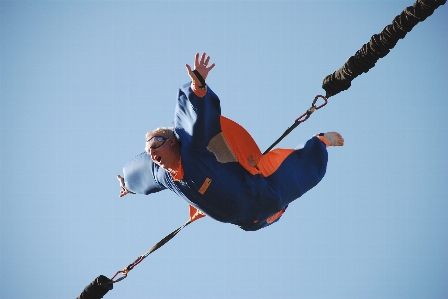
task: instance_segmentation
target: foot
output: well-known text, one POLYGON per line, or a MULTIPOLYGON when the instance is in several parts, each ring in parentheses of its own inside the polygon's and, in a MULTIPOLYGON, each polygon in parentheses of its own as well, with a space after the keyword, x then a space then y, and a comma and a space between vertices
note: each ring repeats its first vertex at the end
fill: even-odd
POLYGON ((319 136, 323 136, 328 142, 328 146, 343 146, 344 144, 344 138, 339 133, 335 132, 326 132, 328 133, 318 134, 319 136))

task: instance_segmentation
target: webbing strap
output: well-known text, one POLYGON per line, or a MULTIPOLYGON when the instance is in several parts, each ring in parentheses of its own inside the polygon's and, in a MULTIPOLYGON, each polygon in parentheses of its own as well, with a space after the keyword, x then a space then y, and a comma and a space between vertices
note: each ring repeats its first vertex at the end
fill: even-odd
POLYGON ((144 254, 140 256, 132 263, 126 267, 122 270, 117 271, 113 277, 111 278, 111 282, 114 283, 118 282, 126 278, 129 271, 130 271, 137 265, 143 261, 147 256, 155 251, 164 245, 169 241, 178 233, 185 227, 194 221, 195 220, 189 220, 183 225, 172 232, 157 243, 150 249, 144 254), (115 279, 120 273, 122 276, 116 279, 115 279))
POLYGON ((327 98, 326 97, 321 95, 317 95, 314 99, 310 108, 303 114, 298 118, 295 121, 292 126, 287 129, 267 150, 263 153, 263 155, 267 154, 269 151, 283 139, 293 130, 299 125, 304 122, 310 117, 312 113, 321 108, 325 106, 328 102, 327 98), (316 107, 316 103, 319 98, 322 98, 324 101, 324 103, 316 107))
POLYGON ((201 85, 201 86, 198 87, 204 89, 206 84, 205 85, 205 81, 201 74, 196 69, 194 70, 193 71, 193 72, 196 76, 199 81, 200 81, 201 85))

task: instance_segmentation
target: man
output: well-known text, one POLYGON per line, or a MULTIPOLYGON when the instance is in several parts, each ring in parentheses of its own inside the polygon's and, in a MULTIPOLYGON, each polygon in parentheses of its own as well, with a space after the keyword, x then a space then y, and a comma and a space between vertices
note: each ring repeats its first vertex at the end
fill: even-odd
POLYGON ((343 146, 344 140, 339 133, 331 132, 317 135, 308 140, 302 149, 275 149, 263 156, 256 143, 243 127, 221 115, 219 98, 205 83, 206 77, 215 64, 208 65, 210 57, 203 53, 199 60, 199 54, 195 55, 194 71, 187 63, 186 67, 192 82, 182 86, 179 91, 175 112, 174 128, 159 128, 146 134, 146 150, 126 164, 123 170, 124 178, 118 176, 122 189, 120 197, 129 193, 150 194, 166 189, 170 189, 184 199, 193 207, 218 221, 235 224, 246 230, 257 230, 278 221, 290 203, 318 184, 325 174, 327 162, 327 146, 343 146))

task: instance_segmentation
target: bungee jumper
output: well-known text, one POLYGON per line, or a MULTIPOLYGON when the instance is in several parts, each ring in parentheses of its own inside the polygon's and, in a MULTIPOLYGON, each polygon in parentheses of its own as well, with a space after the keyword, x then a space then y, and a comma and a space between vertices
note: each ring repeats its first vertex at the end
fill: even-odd
POLYGON ((144 194, 148 195, 165 189, 169 189, 184 199, 194 208, 218 221, 237 225, 246 231, 255 231, 278 221, 290 203, 318 184, 325 175, 328 156, 326 148, 330 146, 343 146, 344 140, 338 132, 319 133, 307 141, 303 148, 291 149, 275 149, 263 155, 253 139, 246 130, 236 123, 222 116, 219 98, 204 81, 215 64, 209 65, 210 57, 204 53, 200 56, 197 52, 194 63, 194 71, 187 63, 186 68, 192 81, 180 87, 175 109, 174 128, 163 127, 147 132, 145 151, 134 158, 123 167, 124 177, 118 176, 121 187, 120 197, 130 193, 144 194))
POLYGON ((326 147, 343 145, 344 141, 340 134, 333 132, 316 135, 309 140, 303 148, 270 150, 281 140, 300 124, 308 119, 313 112, 326 105, 328 98, 349 88, 353 79, 374 66, 378 59, 383 57, 418 23, 426 19, 440 6, 445 4, 447 0, 417 0, 414 5, 406 8, 379 34, 373 35, 369 43, 363 45, 340 69, 325 77, 322 86, 327 96, 316 96, 310 109, 300 117, 262 154, 249 134, 238 124, 220 115, 219 99, 205 83, 205 78, 214 65, 208 66, 209 58, 201 57, 201 62, 196 55, 194 70, 186 66, 192 82, 180 87, 174 128, 161 128, 148 132, 145 151, 130 161, 124 168, 124 178, 118 176, 121 188, 120 197, 130 193, 150 194, 169 188, 190 203, 190 219, 183 225, 171 233, 125 268, 119 271, 110 279, 100 274, 76 299, 100 299, 113 288, 113 284, 124 279, 131 270, 150 254, 165 244, 187 225, 207 214, 220 221, 235 224, 246 230, 257 230, 276 222, 284 212, 289 202, 302 195, 317 184, 324 177, 327 158, 326 147), (249 203, 240 203, 234 198, 228 198, 224 195, 233 195, 232 190, 225 189, 223 194, 218 195, 215 185, 238 187, 238 197, 250 198, 249 203), (299 183, 301 188, 276 189, 268 184, 277 183, 282 176, 293 184, 303 178, 299 183), (221 166, 224 178, 213 172, 216 165, 221 166), (213 199, 211 205, 200 198, 205 194, 213 199), (319 97, 325 100, 324 104, 316 107, 316 101, 319 97), (256 193, 257 183, 262 187, 263 196, 256 193), (197 159, 196 149, 206 147, 200 154, 201 159, 197 159), (253 203, 259 200, 261 205, 251 210, 253 203), (221 197, 228 206, 217 202, 221 197), (197 107, 204 113, 196 115, 197 107), (304 157, 310 157, 310 162, 305 161, 304 157), (233 178, 227 183, 227 177, 233 178), (192 132, 199 132, 195 137, 192 132), (239 143, 244 140, 244 147, 239 143), (293 165, 302 167, 297 169, 293 165), (217 194, 218 198, 211 197, 217 194), (120 273, 122 277, 116 278, 120 273))

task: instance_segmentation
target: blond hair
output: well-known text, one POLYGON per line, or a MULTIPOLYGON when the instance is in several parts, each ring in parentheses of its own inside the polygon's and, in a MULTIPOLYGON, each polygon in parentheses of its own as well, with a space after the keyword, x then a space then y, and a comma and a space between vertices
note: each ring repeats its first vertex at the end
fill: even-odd
MULTIPOLYGON (((178 144, 179 142, 175 136, 173 127, 159 127, 152 131, 148 131, 145 136, 146 138, 145 140, 147 141, 151 138, 156 135, 159 136, 163 136, 163 137, 175 140, 178 144)), ((145 149, 146 152, 149 152, 148 143, 149 142, 146 142, 145 149)))

